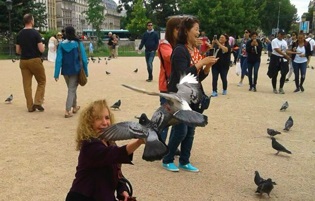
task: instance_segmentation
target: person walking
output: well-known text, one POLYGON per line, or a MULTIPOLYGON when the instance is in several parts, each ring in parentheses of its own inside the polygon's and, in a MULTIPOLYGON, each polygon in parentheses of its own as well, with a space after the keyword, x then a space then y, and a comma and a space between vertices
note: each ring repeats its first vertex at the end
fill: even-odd
POLYGON ((32 14, 24 14, 23 20, 25 27, 18 34, 16 40, 16 53, 21 55, 20 58, 20 67, 22 76, 24 92, 25 95, 28 112, 34 112, 35 110, 44 111, 42 104, 44 99, 46 82, 46 76, 44 67, 41 58, 42 54, 45 50, 45 46, 42 42, 42 38, 40 34, 33 28, 35 23, 34 18, 32 14), (32 81, 33 75, 37 82, 37 87, 34 98, 33 100, 32 93, 32 81))
POLYGON ((77 104, 77 95, 78 79, 81 66, 79 61, 82 59, 83 68, 87 77, 88 75, 87 62, 87 58, 84 46, 78 37, 76 37, 74 28, 70 26, 65 28, 66 39, 59 44, 57 54, 54 76, 56 83, 59 79, 60 69, 62 75, 63 75, 68 88, 68 92, 67 96, 65 109, 65 113, 64 117, 67 118, 72 117, 74 113, 77 113, 80 108, 77 104), (72 113, 70 112, 72 107, 72 113))
POLYGON ((258 36, 257 32, 253 31, 255 32, 251 32, 250 37, 251 38, 246 44, 247 60, 248 72, 249 86, 249 91, 257 92, 256 86, 258 77, 258 73, 261 61, 261 53, 263 48, 262 43, 257 37, 258 36), (254 81, 253 78, 253 74, 254 76, 254 81))
POLYGON ((288 65, 288 61, 292 58, 287 54, 288 48, 286 41, 284 40, 285 34, 284 30, 279 30, 277 38, 273 39, 271 43, 272 48, 272 52, 269 65, 267 74, 271 79, 272 83, 273 91, 276 94, 285 94, 284 90, 283 89, 286 77, 286 73, 287 74, 289 70, 288 65), (277 78, 279 70, 281 72, 280 83, 279 92, 278 92, 276 87, 277 83, 277 78))
MULTIPOLYGON (((291 56, 291 60, 289 62, 289 71, 287 75, 287 77, 285 81, 285 82, 289 82, 289 80, 294 70, 293 65, 293 63, 292 63, 294 59, 295 55, 296 54, 292 54, 291 56)), ((292 39, 290 44, 288 44, 288 47, 291 51, 292 49, 293 42, 294 44, 297 40, 297 33, 295 32, 294 31, 291 35, 291 39, 292 39)))
POLYGON ((58 42, 55 36, 56 35, 52 35, 49 40, 48 45, 48 56, 47 60, 51 62, 55 62, 56 57, 56 53, 58 42))
POLYGON ((239 84, 238 82, 238 86, 243 86, 243 80, 246 75, 248 75, 247 63, 247 59, 246 44, 249 39, 250 31, 251 30, 246 29, 244 32, 244 36, 239 46, 239 55, 237 60, 240 61, 241 69, 242 69, 241 74, 241 78, 239 84))
POLYGON ((153 69, 153 61, 156 53, 157 47, 158 49, 159 39, 158 34, 154 31, 152 22, 147 22, 147 30, 143 35, 141 42, 138 49, 139 49, 139 52, 144 46, 145 48, 145 57, 147 66, 148 76, 147 82, 151 82, 153 79, 153 73, 152 75, 153 69))

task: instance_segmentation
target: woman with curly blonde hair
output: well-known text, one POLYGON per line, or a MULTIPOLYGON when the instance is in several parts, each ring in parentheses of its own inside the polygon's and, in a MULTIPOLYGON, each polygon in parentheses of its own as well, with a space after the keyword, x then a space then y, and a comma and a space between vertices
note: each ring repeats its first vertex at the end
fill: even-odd
POLYGON ((123 183, 117 181, 123 177, 120 167, 122 163, 132 164, 133 152, 141 146, 145 142, 141 139, 137 139, 130 142, 126 145, 119 147, 113 142, 102 140, 98 138, 104 129, 111 125, 114 121, 113 115, 108 106, 106 100, 97 100, 88 105, 81 113, 77 129, 76 143, 76 150, 80 151, 78 159, 78 163, 74 180, 70 191, 67 196, 66 201, 92 201, 115 200, 115 192, 126 199, 129 197, 127 186, 123 183))

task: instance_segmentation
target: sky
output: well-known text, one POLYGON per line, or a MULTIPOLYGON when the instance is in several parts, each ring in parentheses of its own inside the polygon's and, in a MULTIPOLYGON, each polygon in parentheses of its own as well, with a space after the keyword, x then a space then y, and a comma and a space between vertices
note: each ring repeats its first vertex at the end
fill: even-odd
MULTIPOLYGON (((297 13, 300 18, 301 18, 301 17, 304 12, 308 12, 308 7, 310 0, 290 0, 291 4, 295 5, 295 6, 297 9, 297 13)), ((114 0, 118 5, 118 1, 120 0, 114 0)))

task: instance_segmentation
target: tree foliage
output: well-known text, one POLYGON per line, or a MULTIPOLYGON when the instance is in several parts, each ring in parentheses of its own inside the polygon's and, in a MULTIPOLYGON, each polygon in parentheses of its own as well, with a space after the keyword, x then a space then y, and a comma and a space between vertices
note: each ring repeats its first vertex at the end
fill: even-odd
POLYGON ((128 24, 126 28, 128 29, 133 36, 138 36, 144 32, 145 32, 146 28, 146 24, 149 20, 150 21, 146 16, 146 9, 144 8, 143 1, 141 0, 135 0, 135 3, 133 7, 133 10, 130 15, 131 20, 129 24, 128 24))
POLYGON ((98 39, 97 43, 99 44, 97 45, 102 45, 102 34, 100 30, 100 26, 101 26, 105 18, 104 10, 105 8, 104 3, 103 5, 102 0, 88 0, 88 10, 82 13, 87 15, 86 19, 89 25, 90 24, 91 24, 93 29, 95 29, 95 32, 98 39))

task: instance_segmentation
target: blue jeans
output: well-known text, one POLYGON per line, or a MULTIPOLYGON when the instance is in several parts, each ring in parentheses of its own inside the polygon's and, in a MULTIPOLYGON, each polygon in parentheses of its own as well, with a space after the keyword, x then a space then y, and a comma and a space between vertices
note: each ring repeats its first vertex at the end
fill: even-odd
POLYGON ((248 75, 249 83, 250 87, 256 87, 258 76, 258 72, 260 65, 260 60, 253 63, 249 62, 247 62, 248 71, 248 75), (252 80, 253 78, 252 79, 253 72, 253 68, 254 70, 254 81, 252 80))
POLYGON ((147 67, 148 75, 148 79, 151 80, 153 79, 152 70, 153 72, 153 62, 156 52, 157 51, 145 51, 145 56, 147 67))
POLYGON ((190 127, 183 123, 181 123, 176 125, 172 126, 169 142, 168 144, 169 152, 163 159, 163 163, 165 164, 172 163, 174 160, 174 155, 180 143, 181 145, 180 149, 181 151, 179 160, 180 164, 185 165, 191 162, 189 160, 190 156, 194 138, 195 131, 195 127, 190 127))
POLYGON ((296 63, 293 61, 292 63, 293 65, 295 77, 295 80, 296 88, 300 88, 301 85, 302 87, 305 79, 307 64, 307 62, 301 63, 296 63), (299 77, 299 76, 299 72, 301 72, 301 81, 299 77))
POLYGON ((242 71, 241 74, 241 79, 242 79, 246 76, 244 75, 248 75, 247 69, 248 71, 247 64, 247 57, 245 57, 241 56, 240 59, 240 63, 242 71))
MULTIPOLYGON (((167 137, 168 129, 168 127, 167 127, 161 131, 160 136, 162 141, 165 142, 167 137)), ((160 105, 163 105, 166 101, 166 99, 165 98, 160 96, 160 105)))

